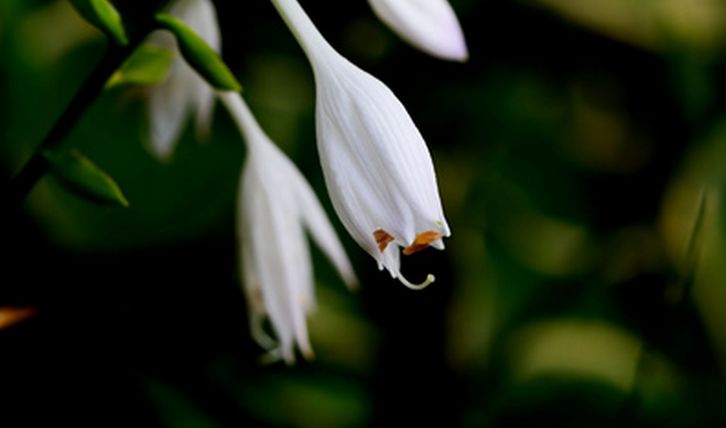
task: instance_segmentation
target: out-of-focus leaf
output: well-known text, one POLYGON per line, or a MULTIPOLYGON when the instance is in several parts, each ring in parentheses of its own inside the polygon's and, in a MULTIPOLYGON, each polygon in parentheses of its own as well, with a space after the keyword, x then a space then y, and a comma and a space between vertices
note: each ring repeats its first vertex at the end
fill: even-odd
POLYGON ((128 60, 124 63, 122 67, 113 74, 107 83, 106 88, 118 86, 124 84, 147 85, 154 85, 162 82, 168 74, 171 65, 174 58, 174 54, 171 50, 147 44, 138 48, 128 60))
POLYGON ((686 2, 679 0, 642 1, 628 0, 612 0, 605 2, 594 0, 571 1, 567 0, 529 0, 528 2, 548 8, 581 25, 602 33, 617 40, 653 50, 662 50, 675 41, 699 48, 719 49, 723 35, 724 9, 723 3, 717 0, 693 0, 686 2))
POLYGON ((514 372, 520 380, 532 378, 542 375, 563 375, 597 379, 604 381, 625 391, 629 391, 633 386, 642 344, 639 339, 613 325, 585 320, 549 320, 530 325, 514 336, 514 351, 513 360, 514 372))
POLYGON ((726 268, 723 262, 723 255, 726 249, 723 202, 726 177, 723 166, 726 161, 726 121, 721 120, 713 124, 711 128, 684 159, 681 171, 675 178, 665 193, 660 221, 660 229, 667 254, 681 275, 688 278, 693 277, 692 296, 676 294, 677 298, 692 298, 697 306, 713 345, 721 361, 726 361, 726 312, 722 309, 726 303, 726 268))
POLYGON ((52 151, 48 150, 42 154, 48 161, 55 176, 70 190, 86 198, 96 202, 123 206, 127 208, 130 204, 113 178, 78 151, 52 151))
POLYGON ((98 28, 105 33, 119 45, 127 45, 128 41, 121 17, 112 3, 108 0, 71 0, 71 2, 81 16, 91 24, 98 28))
POLYGON ((378 346, 378 332, 364 322, 361 315, 357 314, 355 309, 345 294, 336 294, 326 287, 319 286, 317 290, 319 305, 315 312, 309 319, 310 334, 316 350, 316 358, 324 362, 331 362, 363 372, 370 370, 374 363, 374 356, 378 346))
POLYGON ((205 41, 188 26, 180 20, 168 14, 156 14, 156 20, 161 26, 174 34, 178 43, 181 53, 189 64, 211 85, 220 90, 233 91, 237 91, 241 90, 241 86, 232 73, 215 50, 210 47, 205 41))
POLYGON ((171 427, 204 428, 214 428, 219 426, 212 417, 214 415, 209 415, 194 402, 187 394, 171 385, 154 380, 147 381, 147 392, 154 402, 160 418, 164 426, 171 427))
POLYGON ((319 374, 313 378, 287 373, 281 377, 268 377, 264 381, 244 385, 239 396, 240 404, 265 425, 274 426, 292 426, 302 428, 325 427, 362 427, 371 425, 369 418, 371 407, 370 396, 365 393, 365 389, 352 378, 323 376, 319 374), (273 400, 277 406, 269 405, 273 400), (278 411, 285 408, 284 412, 278 411))

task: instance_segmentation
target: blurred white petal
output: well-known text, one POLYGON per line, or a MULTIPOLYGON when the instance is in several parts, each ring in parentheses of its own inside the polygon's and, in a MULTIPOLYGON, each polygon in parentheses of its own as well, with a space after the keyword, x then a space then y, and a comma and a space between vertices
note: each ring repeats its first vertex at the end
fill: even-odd
POLYGON ((333 227, 323 209, 317 197, 308 183, 296 168, 290 171, 290 175, 297 176, 290 182, 295 188, 296 201, 299 205, 302 212, 304 224, 314 241, 329 259, 345 282, 348 287, 355 287, 358 283, 351 265, 333 227))
POLYGON ((468 57, 468 51, 463 33, 455 13, 447 0, 369 0, 370 5, 380 19, 402 38, 412 45, 431 55, 442 59, 456 61, 466 61, 468 57))
MULTIPOLYGON (((175 146, 185 127, 186 122, 190 115, 194 116, 197 139, 203 140, 208 136, 212 118, 214 99, 214 90, 192 68, 185 63, 178 51, 176 43, 171 35, 161 32, 157 32, 152 35, 150 42, 173 49, 177 52, 177 56, 165 81, 152 89, 149 98, 149 121, 151 149, 156 156, 162 159, 168 159, 173 154, 175 146)), ((221 48, 221 41, 215 8, 210 0, 178 0, 170 7, 170 13, 176 16, 188 25, 213 48, 219 52, 221 48)))

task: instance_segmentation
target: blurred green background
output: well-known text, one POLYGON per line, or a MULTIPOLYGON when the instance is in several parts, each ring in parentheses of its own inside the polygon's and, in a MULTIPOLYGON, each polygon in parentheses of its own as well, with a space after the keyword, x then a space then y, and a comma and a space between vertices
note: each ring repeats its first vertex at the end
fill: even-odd
MULTIPOLYGON (((0 271, 0 308, 30 307, 35 316, 0 331, 0 426, 37 426, 47 419, 79 426, 231 427, 236 426, 341 427, 404 425, 483 427, 546 426, 726 426, 726 240, 722 202, 726 180, 726 2, 719 0, 451 0, 466 34, 472 59, 464 65, 439 62, 405 45, 374 17, 365 1, 330 2, 307 0, 301 1, 323 33, 343 54, 388 84, 407 107, 431 148, 447 217, 453 232, 445 252, 427 251, 404 259, 404 272, 415 281, 432 271, 440 280, 423 292, 411 292, 381 273, 334 220, 363 285, 358 293, 348 293, 320 253, 314 253, 319 307, 309 320, 317 360, 292 367, 259 364, 260 349, 250 339, 238 277, 234 227, 236 188, 245 147, 226 112, 218 105, 211 139, 200 144, 189 126, 171 162, 160 163, 148 153, 145 88, 125 86, 107 90, 84 116, 66 143, 79 148, 118 181, 132 205, 127 209, 99 206, 80 199, 47 176, 36 186, 20 214, 1 225, 5 250, 0 271)), ((1 0, 0 5, 0 174, 6 183, 45 135, 104 51, 104 37, 78 17, 66 0, 1 0)), ((314 89, 311 71, 299 47, 267 1, 217 1, 225 59, 245 87, 245 96, 269 135, 294 159, 332 215, 314 145, 314 89)))

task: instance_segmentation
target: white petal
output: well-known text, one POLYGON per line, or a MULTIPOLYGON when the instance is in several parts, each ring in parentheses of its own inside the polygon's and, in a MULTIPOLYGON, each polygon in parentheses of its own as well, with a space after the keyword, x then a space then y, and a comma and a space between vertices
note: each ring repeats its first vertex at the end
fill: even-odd
POLYGON ((268 182, 271 174, 261 175, 269 165, 258 165, 250 162, 243 185, 243 204, 242 211, 246 226, 243 230, 250 234, 251 250, 255 274, 261 285, 263 303, 279 342, 282 356, 288 364, 294 362, 294 346, 297 345, 303 353, 311 353, 305 321, 307 291, 310 287, 310 261, 303 249, 306 244, 302 227, 294 218, 294 211, 290 210, 290 194, 283 189, 268 187, 278 183, 268 182))
POLYGON ((215 99, 214 94, 210 87, 204 82, 195 82, 199 86, 193 91, 197 94, 195 98, 196 100, 194 107, 195 109, 195 135, 197 140, 201 142, 207 141, 211 132, 212 119, 214 110, 214 105, 215 99))
POLYGON ((355 287, 358 282, 352 267, 343 247, 333 227, 313 190, 296 167, 290 162, 289 174, 291 183, 295 188, 295 196, 304 221, 314 241, 325 254, 334 266, 348 287, 355 287))
POLYGON ((177 10, 176 6, 172 8, 172 13, 184 21, 188 25, 211 47, 218 52, 221 50, 221 39, 217 16, 213 3, 209 0, 183 0, 177 10))
POLYGON ((379 18, 395 31, 402 38, 422 50, 436 57, 443 59, 457 61, 465 61, 469 58, 464 36, 457 18, 448 1, 444 0, 369 0, 370 5, 379 18))
MULTIPOLYGON (((253 249, 250 235, 246 223, 247 216, 243 215, 239 215, 237 228, 238 234, 240 261, 240 277, 243 278, 243 282, 248 310, 249 322, 251 335, 256 342, 265 349, 270 350, 276 346, 275 340, 270 337, 264 330, 263 324, 266 317, 266 311, 263 296, 262 285, 259 281, 256 272, 256 268, 252 254, 253 249)), ((248 169, 245 167, 240 178, 238 205, 238 212, 242 213, 246 203, 243 190, 244 186, 245 173, 248 169)))
POLYGON ((327 187, 334 207, 345 227, 359 245, 363 248, 395 277, 411 288, 423 287, 434 279, 429 278, 419 286, 412 284, 400 275, 400 257, 397 246, 408 247, 416 243, 415 249, 426 248, 427 239, 436 240, 451 233, 443 215, 433 164, 424 140, 403 106, 384 84, 348 61, 334 50, 322 36, 296 0, 271 0, 310 59, 316 80, 316 126, 318 137, 318 149, 327 187), (422 242, 417 243, 418 237, 427 232, 436 232, 424 236, 422 242))
MULTIPOLYGON (((183 20, 211 47, 217 52, 221 52, 221 39, 220 32, 217 22, 217 14, 212 2, 208 0, 186 0, 177 13, 179 17, 183 20)), ((214 102, 214 93, 211 87, 199 76, 195 76, 196 78, 191 81, 189 89, 192 95, 192 107, 195 111, 196 137, 200 140, 204 140, 209 136, 214 102)))
MULTIPOLYGON (((194 112, 197 138, 203 139, 208 135, 213 109, 214 93, 207 83, 179 57, 174 62, 167 78, 164 82, 151 90, 149 102, 149 116, 150 138, 152 152, 161 159, 169 159, 173 153, 176 143, 180 137, 189 114, 194 112)), ((170 12, 185 22, 211 46, 216 50, 220 49, 220 36, 213 4, 208 0, 179 0, 172 5, 170 12)), ((176 43, 170 35, 164 32, 155 32, 150 39, 150 42, 178 51, 176 43)))
POLYGON ((241 218, 238 224, 244 269, 245 287, 248 300, 253 299, 250 323, 253 335, 263 346, 269 341, 261 331, 261 320, 267 313, 280 345, 269 355, 278 355, 290 364, 294 361, 294 346, 298 347, 305 356, 312 357, 305 317, 315 306, 311 258, 303 226, 307 226, 323 250, 327 254, 346 281, 353 283, 355 279, 345 253, 312 190, 294 164, 267 137, 238 93, 224 93, 219 95, 247 141, 248 153, 241 182, 239 210, 241 218))
POLYGON ((154 154, 163 159, 168 159, 173 152, 174 146, 181 134, 184 126, 184 122, 189 110, 189 95, 186 89, 188 80, 188 76, 183 69, 184 65, 179 62, 175 62, 172 73, 168 76, 166 81, 152 90, 149 97, 149 123, 151 148, 154 154))
POLYGON ((327 75, 325 71, 318 72, 318 89, 317 117, 318 143, 323 169, 334 206, 349 231, 364 248, 375 257, 378 250, 372 232, 380 228, 394 237, 400 246, 411 245, 416 235, 427 230, 446 230, 432 162, 426 144, 403 106, 384 84, 347 62, 337 68, 339 75, 327 75))

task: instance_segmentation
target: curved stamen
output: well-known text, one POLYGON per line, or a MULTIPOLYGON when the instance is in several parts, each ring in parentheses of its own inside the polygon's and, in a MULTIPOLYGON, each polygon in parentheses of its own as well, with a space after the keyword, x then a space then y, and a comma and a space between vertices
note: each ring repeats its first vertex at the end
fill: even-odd
POLYGON ((403 275, 399 273, 398 278, 401 283, 408 288, 412 290, 422 290, 428 286, 435 281, 435 276, 431 274, 428 274, 426 279, 422 283, 418 284, 414 284, 408 281, 403 275))

